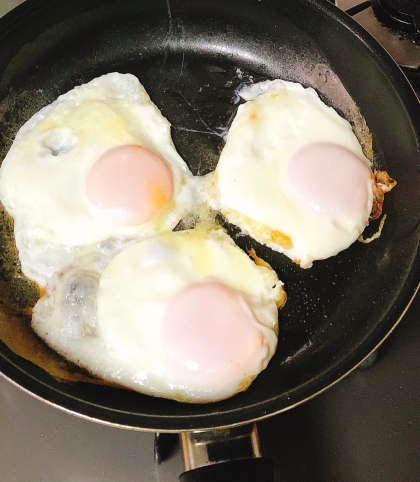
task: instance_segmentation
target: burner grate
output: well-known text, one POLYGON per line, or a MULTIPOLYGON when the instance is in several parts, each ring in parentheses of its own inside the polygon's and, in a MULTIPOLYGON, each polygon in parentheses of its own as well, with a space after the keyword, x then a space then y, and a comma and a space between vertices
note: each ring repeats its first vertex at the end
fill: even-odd
POLYGON ((418 93, 420 92, 420 45, 415 41, 420 40, 420 0, 374 0, 370 1, 352 0, 336 0, 335 4, 350 15, 380 43, 402 69, 409 80, 418 93))
POLYGON ((382 24, 396 31, 403 36, 416 43, 419 44, 420 40, 420 2, 413 0, 372 0, 372 7, 375 14, 382 24))

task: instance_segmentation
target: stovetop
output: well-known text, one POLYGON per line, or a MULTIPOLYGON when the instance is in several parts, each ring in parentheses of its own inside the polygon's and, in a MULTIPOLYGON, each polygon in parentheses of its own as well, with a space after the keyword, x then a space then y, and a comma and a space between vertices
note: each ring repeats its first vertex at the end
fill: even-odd
MULTIPOLYGON (((418 293, 404 318, 378 351, 378 360, 369 368, 359 369, 335 386, 307 403, 287 412, 262 421, 258 425, 265 454, 274 460, 275 482, 417 482, 420 478, 420 296, 418 293)), ((0 377, 0 481, 5 482, 129 482, 137 481, 158 482, 175 482, 183 469, 180 452, 176 447, 169 459, 157 466, 153 457, 154 434, 120 429, 101 425, 81 419, 40 402, 0 377)), ((17 0, 0 0, 0 16, 21 2, 17 0)), ((355 0, 337 0, 340 7, 346 9, 362 2, 355 0)))

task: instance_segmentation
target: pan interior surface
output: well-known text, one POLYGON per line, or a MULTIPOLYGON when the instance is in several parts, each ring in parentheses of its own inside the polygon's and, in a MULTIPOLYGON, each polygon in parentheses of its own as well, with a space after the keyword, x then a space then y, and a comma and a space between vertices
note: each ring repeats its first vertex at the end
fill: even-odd
MULTIPOLYGON (((323 390, 347 373, 373 350, 396 324, 416 289, 419 280, 420 200, 419 110, 414 96, 402 74, 381 49, 372 43, 352 22, 326 2, 297 0, 174 1, 53 1, 29 0, 0 20, 0 153, 4 157, 18 128, 36 111, 75 86, 112 71, 128 72, 138 76, 154 102, 171 123, 175 146, 195 174, 202 175, 214 169, 224 143, 223 137, 237 109, 237 89, 246 83, 279 77, 314 87, 326 103, 333 106, 351 122, 359 139, 369 147, 371 135, 375 166, 390 173, 399 183, 383 204, 387 219, 380 239, 369 244, 355 243, 347 250, 306 270, 246 237, 238 236, 233 226, 227 226, 237 243, 245 249, 254 248, 259 256, 271 264, 285 284, 289 300, 281 312, 279 346, 267 369, 259 375, 248 390, 225 401, 204 405, 191 405, 147 396, 121 389, 81 383, 62 384, 0 344, 0 370, 9 378, 37 396, 78 414, 105 422, 151 430, 176 431, 239 424, 285 410, 323 390)), ((379 227, 374 223, 369 229, 373 232, 379 227)))

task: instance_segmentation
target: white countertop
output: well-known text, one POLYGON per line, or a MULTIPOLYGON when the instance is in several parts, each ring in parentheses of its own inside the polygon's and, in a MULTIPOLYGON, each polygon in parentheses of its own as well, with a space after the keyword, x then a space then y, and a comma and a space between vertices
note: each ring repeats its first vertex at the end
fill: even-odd
POLYGON ((2 16, 16 6, 22 3, 23 3, 24 0, 0 0, 0 16, 2 16))

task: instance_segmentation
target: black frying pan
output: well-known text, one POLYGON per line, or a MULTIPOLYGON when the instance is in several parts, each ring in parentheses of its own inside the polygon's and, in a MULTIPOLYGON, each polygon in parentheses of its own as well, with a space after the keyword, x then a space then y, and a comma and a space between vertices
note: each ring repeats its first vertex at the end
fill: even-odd
POLYGON ((172 124, 175 145, 194 173, 203 175, 214 168, 222 145, 221 128, 227 127, 237 107, 234 92, 241 83, 279 77, 315 87, 326 102, 335 107, 353 124, 359 137, 366 142, 362 117, 372 133, 376 166, 389 172, 399 183, 386 198, 384 208, 388 216, 381 238, 368 245, 356 243, 335 258, 316 262, 311 269, 302 270, 283 256, 276 254, 247 238, 237 238, 245 249, 252 247, 275 268, 286 285, 289 299, 280 316, 280 338, 277 352, 267 368, 247 391, 225 401, 206 405, 191 405, 147 396, 121 389, 87 384, 62 384, 0 344, 0 369, 6 377, 41 399, 82 416, 121 426, 158 431, 177 431, 230 426, 260 419, 288 409, 314 396, 339 380, 367 357, 395 327, 418 288, 420 268, 420 156, 419 152, 420 112, 416 98, 403 75, 381 48, 350 19, 326 1, 318 0, 93 0, 28 0, 0 20, 0 90, 2 153, 7 149, 16 130, 34 112, 74 86, 110 71, 130 72, 138 76, 155 102, 172 124))

